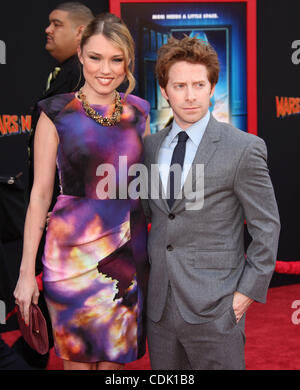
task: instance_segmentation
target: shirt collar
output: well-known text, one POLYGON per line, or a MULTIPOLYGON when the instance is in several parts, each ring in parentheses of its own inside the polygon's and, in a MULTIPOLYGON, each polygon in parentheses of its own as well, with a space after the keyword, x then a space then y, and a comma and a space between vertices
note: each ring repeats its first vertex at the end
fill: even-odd
MULTIPOLYGON (((199 146, 200 143, 208 123, 210 118, 210 112, 208 109, 208 111, 203 118, 191 125, 186 131, 188 135, 191 140, 195 145, 195 146, 199 146)), ((174 139, 182 130, 178 125, 174 118, 173 122, 172 127, 166 139, 166 142, 167 146, 171 146, 170 145, 174 140, 174 139)))

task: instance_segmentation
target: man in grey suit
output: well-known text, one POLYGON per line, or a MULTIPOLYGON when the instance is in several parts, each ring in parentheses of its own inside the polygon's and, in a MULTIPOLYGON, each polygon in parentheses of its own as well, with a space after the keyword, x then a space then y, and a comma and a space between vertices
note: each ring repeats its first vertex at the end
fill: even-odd
POLYGON ((186 37, 181 40, 172 39, 159 50, 156 68, 158 80, 162 94, 169 103, 174 115, 174 123, 157 133, 145 138, 145 163, 149 172, 153 173, 156 166, 159 173, 159 188, 153 188, 155 180, 149 175, 148 187, 149 198, 145 203, 145 211, 151 223, 148 245, 149 259, 151 266, 148 294, 148 341, 152 369, 244 369, 245 313, 252 301, 265 302, 268 288, 275 265, 280 227, 279 216, 273 189, 266 162, 267 153, 264 141, 258 137, 218 121, 211 115, 209 108, 219 73, 219 61, 216 53, 210 45, 198 39, 186 37), (169 169, 175 163, 183 166, 178 193, 175 188, 176 179, 169 177, 169 169), (244 220, 252 238, 246 253, 244 246, 244 220))

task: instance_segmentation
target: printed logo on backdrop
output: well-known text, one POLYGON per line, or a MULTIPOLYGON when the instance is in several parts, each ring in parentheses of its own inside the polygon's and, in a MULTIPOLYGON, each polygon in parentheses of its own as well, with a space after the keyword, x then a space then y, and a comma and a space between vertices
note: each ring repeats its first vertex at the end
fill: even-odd
MULTIPOLYGON (((285 118, 294 115, 300 114, 300 97, 293 97, 279 96, 275 96, 276 112, 276 118, 285 118)), ((294 40, 291 45, 292 50, 291 61, 296 66, 300 64, 300 40, 294 40)))
POLYGON ((26 134, 30 132, 31 128, 31 115, 12 115, 0 114, 0 137, 21 134, 26 134))
MULTIPOLYGON (((31 115, 12 115, 0 114, 0 137, 13 135, 20 134, 29 133, 31 129, 31 115)), ((4 41, 0 40, 0 64, 6 64, 6 45, 4 41)))
POLYGON ((4 41, 0 40, 0 64, 6 64, 6 46, 4 41))
POLYGON ((276 110, 276 114, 277 118, 283 118, 291 116, 291 115, 295 115, 300 114, 300 97, 282 97, 276 96, 275 98, 276 110))

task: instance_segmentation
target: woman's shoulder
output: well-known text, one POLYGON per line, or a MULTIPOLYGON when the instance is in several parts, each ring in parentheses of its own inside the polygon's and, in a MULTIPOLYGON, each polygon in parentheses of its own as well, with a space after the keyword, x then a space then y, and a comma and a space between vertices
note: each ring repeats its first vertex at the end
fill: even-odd
POLYGON ((135 95, 129 94, 126 99, 126 103, 127 103, 133 106, 139 110, 143 115, 148 116, 148 115, 150 111, 150 103, 147 101, 135 95))
POLYGON ((75 92, 71 92, 71 93, 58 94, 39 101, 38 106, 40 112, 44 111, 51 120, 55 120, 54 119, 64 108, 67 104, 75 98, 75 92))

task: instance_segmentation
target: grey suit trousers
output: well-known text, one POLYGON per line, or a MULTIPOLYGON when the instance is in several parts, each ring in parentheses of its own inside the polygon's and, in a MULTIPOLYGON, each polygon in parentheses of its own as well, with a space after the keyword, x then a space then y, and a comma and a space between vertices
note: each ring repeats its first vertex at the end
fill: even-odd
POLYGON ((149 319, 147 325, 148 329, 149 351, 152 370, 245 370, 244 350, 245 344, 245 314, 237 324, 232 307, 215 320, 199 324, 192 324, 185 322, 179 312, 173 294, 169 286, 167 301, 161 321, 155 322, 149 319))

